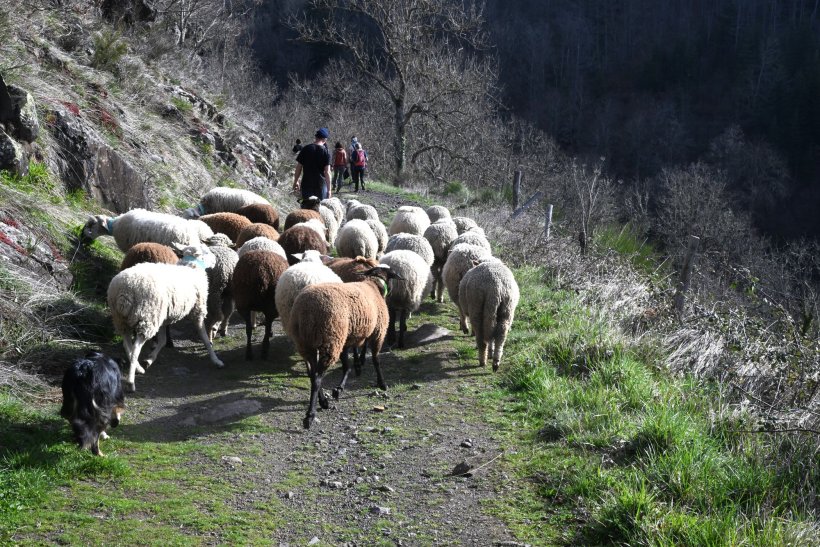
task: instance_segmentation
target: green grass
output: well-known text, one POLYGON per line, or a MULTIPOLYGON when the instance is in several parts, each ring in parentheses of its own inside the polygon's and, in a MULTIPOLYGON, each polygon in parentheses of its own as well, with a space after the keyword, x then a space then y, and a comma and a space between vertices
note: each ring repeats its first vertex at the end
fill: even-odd
POLYGON ((407 200, 408 203, 413 203, 422 206, 427 206, 435 204, 436 200, 432 199, 418 191, 407 189, 409 188, 400 187, 374 180, 369 180, 366 182, 368 191, 374 191, 386 194, 399 196, 407 200))
POLYGON ((596 231, 593 241, 594 245, 601 251, 609 249, 629 258, 636 270, 645 274, 652 274, 657 270, 660 256, 648 240, 640 235, 637 228, 630 224, 619 226, 611 225, 603 227, 596 231))
MULTIPOLYGON (((549 288, 540 269, 530 268, 515 270, 522 293, 513 331, 507 341, 501 386, 486 396, 486 405, 496 410, 491 418, 513 453, 505 463, 528 488, 511 496, 493 501, 487 509, 504 519, 521 539, 537 544, 717 545, 736 544, 782 545, 815 543, 820 539, 811 512, 816 501, 804 484, 817 484, 820 458, 796 439, 771 439, 748 432, 756 428, 750 416, 725 407, 717 386, 690 378, 672 377, 653 362, 646 362, 577 302, 576 295, 549 288)), ((468 352, 462 347, 458 353, 463 359, 468 352)))
POLYGON ((173 96, 170 100, 171 102, 181 113, 186 114, 191 113, 193 109, 193 105, 187 100, 181 97, 173 96))
POLYGON ((0 183, 6 186, 11 187, 27 194, 31 194, 36 192, 41 193, 50 194, 54 192, 56 187, 54 181, 45 164, 37 161, 30 161, 27 174, 23 176, 16 175, 8 171, 0 171, 0 183))

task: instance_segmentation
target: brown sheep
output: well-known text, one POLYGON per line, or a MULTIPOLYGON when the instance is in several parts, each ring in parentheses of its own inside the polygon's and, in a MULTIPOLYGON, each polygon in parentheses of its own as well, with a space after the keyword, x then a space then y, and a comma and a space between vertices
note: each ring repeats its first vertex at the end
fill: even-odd
POLYGON ((381 266, 366 271, 363 281, 348 283, 322 283, 304 288, 296 298, 291 309, 290 324, 291 334, 298 352, 305 359, 311 381, 311 393, 308 411, 303 421, 303 426, 308 429, 315 418, 317 397, 321 408, 326 409, 330 406, 322 388, 322 379, 328 368, 341 358, 343 369, 342 381, 333 391, 334 398, 338 398, 343 390, 350 371, 348 360, 344 347, 364 347, 365 351, 369 345, 379 388, 387 389, 381 370, 378 356, 388 329, 389 315, 384 296, 388 291, 388 280, 397 276, 388 268, 381 266))
POLYGON ((324 226, 324 221, 319 211, 311 209, 298 209, 288 214, 285 220, 284 229, 286 230, 299 223, 307 221, 311 219, 318 219, 324 226))
POLYGON ((363 272, 364 272, 379 265, 378 260, 366 258, 358 255, 356 258, 335 258, 326 265, 346 283, 359 281, 363 281, 363 272))
POLYGON ((274 241, 278 241, 280 236, 276 229, 266 224, 260 223, 253 223, 242 230, 235 241, 235 245, 238 249, 247 241, 256 237, 266 237, 274 241))
POLYGON ((318 233, 313 229, 307 226, 301 226, 297 225, 285 230, 278 241, 284 250, 288 258, 288 263, 292 265, 300 262, 291 255, 302 253, 308 250, 317 250, 323 255, 328 253, 328 246, 322 235, 318 233))
POLYGON ((273 227, 274 229, 279 230, 280 222, 279 214, 272 205, 264 204, 249 204, 235 211, 236 213, 247 218, 253 223, 260 223, 267 224, 273 227))
POLYGON ((121 265, 121 271, 136 264, 145 262, 156 263, 177 264, 179 259, 174 250, 167 246, 162 244, 150 242, 145 242, 141 243, 137 243, 126 252, 121 265))
POLYGON ((230 238, 232 242, 237 240, 242 230, 253 224, 250 220, 244 216, 235 213, 227 212, 221 212, 200 216, 199 220, 206 223, 215 233, 221 233, 230 238))
POLYGON ((254 324, 251 312, 262 312, 265 317, 265 333, 262 344, 262 359, 266 358, 268 353, 272 322, 278 315, 275 303, 275 290, 279 278, 289 265, 282 257, 275 253, 260 250, 246 252, 238 261, 235 267, 231 284, 236 310, 245 322, 247 343, 246 348, 246 360, 253 360, 253 354, 251 340, 254 324))

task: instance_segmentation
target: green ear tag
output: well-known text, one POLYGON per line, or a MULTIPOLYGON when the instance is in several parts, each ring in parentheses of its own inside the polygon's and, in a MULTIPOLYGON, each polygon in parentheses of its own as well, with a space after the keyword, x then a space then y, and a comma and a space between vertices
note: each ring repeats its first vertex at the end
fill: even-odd
POLYGON ((386 298, 389 292, 388 283, 384 280, 378 277, 373 278, 381 282, 381 290, 382 296, 386 298))

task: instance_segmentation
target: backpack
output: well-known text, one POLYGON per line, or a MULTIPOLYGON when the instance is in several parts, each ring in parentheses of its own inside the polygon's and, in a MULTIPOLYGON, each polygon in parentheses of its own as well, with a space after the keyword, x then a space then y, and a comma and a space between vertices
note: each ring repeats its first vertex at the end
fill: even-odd
POLYGON ((335 151, 334 160, 334 166, 344 166, 346 162, 345 161, 345 152, 343 149, 339 149, 335 151))
POLYGON ((366 167, 366 155, 364 149, 357 151, 353 161, 354 162, 354 166, 359 167, 366 167))

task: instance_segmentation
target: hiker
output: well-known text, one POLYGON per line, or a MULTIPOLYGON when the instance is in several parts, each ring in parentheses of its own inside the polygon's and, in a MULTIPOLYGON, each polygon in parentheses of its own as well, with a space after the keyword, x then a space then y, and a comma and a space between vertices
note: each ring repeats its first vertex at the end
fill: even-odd
POLYGON ((336 141, 333 156, 333 181, 332 186, 335 192, 340 192, 340 191, 345 179, 345 172, 347 171, 348 155, 341 142, 336 141))
POLYGON ((295 142, 295 144, 292 149, 293 154, 298 154, 302 149, 303 148, 301 140, 297 138, 295 142))
POLYGON ((293 188, 294 192, 301 190, 302 199, 306 199, 312 196, 319 196, 322 200, 331 197, 332 193, 330 186, 331 177, 330 172, 331 159, 325 143, 329 137, 329 130, 323 127, 316 130, 314 142, 303 147, 298 154, 296 159, 297 163, 294 176, 293 188), (302 181, 298 180, 303 174, 302 181))
POLYGON ((365 172, 367 164, 367 156, 366 151, 362 148, 361 144, 357 142, 355 145, 355 150, 351 162, 353 166, 352 171, 353 181, 355 189, 355 193, 359 191, 359 183, 361 183, 361 188, 363 192, 365 189, 365 172))
POLYGON ((355 148, 358 141, 357 136, 352 136, 350 145, 348 149, 347 149, 350 172, 352 175, 353 169, 353 156, 355 152, 355 148))

